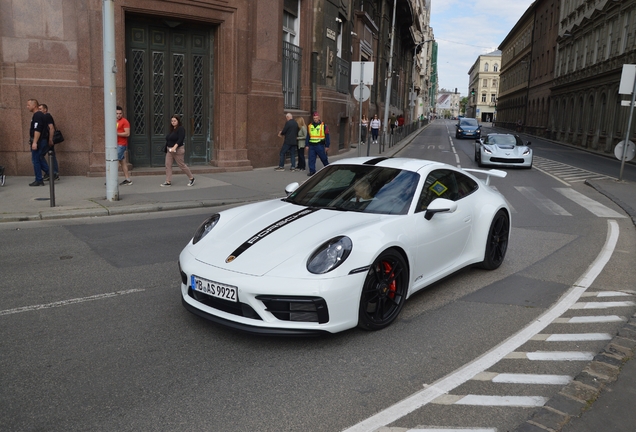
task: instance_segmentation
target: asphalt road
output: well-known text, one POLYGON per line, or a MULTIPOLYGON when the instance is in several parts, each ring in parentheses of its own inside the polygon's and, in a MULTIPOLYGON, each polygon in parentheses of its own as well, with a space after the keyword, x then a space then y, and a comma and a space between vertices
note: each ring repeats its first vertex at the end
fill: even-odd
MULTIPOLYGON (((381 332, 353 330, 329 337, 284 339, 249 336, 224 329, 188 313, 180 304, 177 256, 209 209, 86 220, 50 221, 0 227, 0 264, 0 431, 88 431, 175 431, 339 431, 355 425, 410 396, 475 359, 525 327, 554 304, 588 268, 606 243, 609 217, 599 217, 562 194, 563 183, 534 169, 509 171, 508 177, 492 181, 514 207, 512 240, 504 266, 492 273, 468 268, 411 297, 396 324, 381 332), (557 213, 545 200, 558 204, 569 216, 557 213)), ((499 430, 512 430, 530 415, 532 407, 456 405, 436 402, 408 412, 386 426, 406 430, 424 426, 453 427, 495 427, 499 430)), ((399 155, 430 158, 474 168, 472 140, 455 140, 453 123, 439 121, 428 128, 399 155)), ((633 256, 636 244, 633 226, 627 218, 616 218, 620 232, 615 253, 592 286, 595 290, 629 290, 634 279, 633 256)), ((473 380, 460 385, 452 394, 508 394, 549 397, 560 389, 554 385, 502 384, 473 380)), ((582 361, 536 362, 506 358, 489 370, 496 372, 536 373, 574 376, 586 365, 582 361)), ((553 343, 553 349, 598 352, 607 342, 603 340, 553 343)), ((622 322, 568 326, 568 333, 613 332, 622 322)), ((568 187, 619 213, 618 207, 592 189, 579 182, 568 187)), ((537 155, 547 158, 568 150, 544 142, 533 144, 537 155)), ((575 161, 585 169, 600 167, 601 157, 584 153, 575 161)), ((545 342, 534 340, 523 343, 518 352, 542 351, 545 342)), ((602 313, 630 316, 625 307, 617 306, 602 313)), ((556 333, 567 330, 547 327, 556 333)))

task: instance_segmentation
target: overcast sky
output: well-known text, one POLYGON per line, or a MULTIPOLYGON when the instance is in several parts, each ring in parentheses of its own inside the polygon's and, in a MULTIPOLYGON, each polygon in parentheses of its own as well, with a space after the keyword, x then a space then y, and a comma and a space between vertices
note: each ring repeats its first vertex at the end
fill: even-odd
POLYGON ((453 90, 457 88, 459 93, 466 97, 468 91, 469 79, 468 72, 479 56, 496 50, 500 44, 534 0, 432 0, 431 11, 431 25, 435 39, 438 44, 438 67, 439 89, 453 90))

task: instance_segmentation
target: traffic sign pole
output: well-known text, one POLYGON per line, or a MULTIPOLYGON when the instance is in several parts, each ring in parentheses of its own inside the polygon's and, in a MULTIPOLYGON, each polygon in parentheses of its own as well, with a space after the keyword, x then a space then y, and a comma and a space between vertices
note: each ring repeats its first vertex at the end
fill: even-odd
POLYGON ((623 150, 619 175, 619 181, 622 181, 622 179, 627 151, 628 149, 631 130, 632 121, 634 109, 634 105, 636 100, 636 77, 635 75, 632 91, 632 96, 629 116, 627 130, 625 139, 625 143, 623 147, 623 150))

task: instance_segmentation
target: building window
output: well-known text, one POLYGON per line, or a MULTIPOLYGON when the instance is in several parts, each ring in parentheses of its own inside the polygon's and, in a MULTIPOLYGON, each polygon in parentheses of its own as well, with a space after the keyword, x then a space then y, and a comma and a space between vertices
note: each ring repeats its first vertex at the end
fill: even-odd
POLYGON ((283 27, 283 41, 288 42, 297 46, 297 39, 299 31, 299 24, 298 20, 299 12, 299 0, 284 0, 283 27))
POLYGON ((491 98, 490 102, 494 102, 492 103, 496 102, 496 96, 495 94, 491 94, 491 98))
POLYGON ((484 67, 484 71, 487 72, 489 68, 489 64, 487 63, 485 63, 484 67))
POLYGON ((486 102, 487 95, 484 92, 481 97, 481 102, 484 103, 486 102))
POLYGON ((498 64, 495 64, 493 67, 493 72, 497 72, 498 70, 498 64))
POLYGON ((488 81, 487 79, 483 79, 483 82, 482 87, 487 87, 488 85, 488 81))

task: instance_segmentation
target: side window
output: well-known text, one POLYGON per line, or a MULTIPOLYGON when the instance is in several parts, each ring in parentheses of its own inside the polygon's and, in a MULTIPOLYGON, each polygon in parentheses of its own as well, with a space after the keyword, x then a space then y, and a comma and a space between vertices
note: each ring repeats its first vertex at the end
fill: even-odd
POLYGON ((469 195, 478 189, 478 184, 474 180, 463 174, 455 171, 455 177, 457 185, 457 200, 461 199, 469 195))
POLYGON ((419 212, 425 211, 430 203, 437 198, 442 198, 449 199, 454 201, 458 199, 458 188, 454 172, 450 170, 443 169, 432 171, 427 177, 417 204, 416 213, 419 212))

